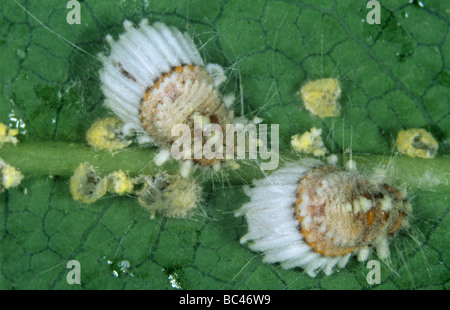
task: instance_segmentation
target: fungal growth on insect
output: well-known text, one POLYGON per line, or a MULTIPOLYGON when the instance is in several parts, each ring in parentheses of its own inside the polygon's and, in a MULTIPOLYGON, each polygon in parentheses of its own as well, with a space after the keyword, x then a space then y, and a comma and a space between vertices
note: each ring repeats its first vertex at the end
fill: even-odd
POLYGON ((199 205, 202 193, 201 188, 195 180, 190 180, 177 175, 170 175, 164 172, 153 176, 140 176, 135 179, 135 183, 142 187, 136 193, 140 204, 151 212, 151 218, 155 217, 155 213, 160 213, 166 217, 175 218, 186 218, 199 205))
MULTIPOLYGON (((100 72, 103 92, 106 98, 105 103, 124 123, 128 130, 132 129, 139 135, 145 136, 147 141, 155 144, 162 149, 155 159, 156 165, 161 165, 170 158, 172 145, 175 139, 172 130, 176 124, 186 124, 194 131, 194 116, 200 116, 204 125, 217 124, 225 131, 225 125, 233 122, 233 113, 227 110, 234 100, 229 96, 222 96, 218 88, 226 79, 223 68, 216 64, 205 64, 191 38, 177 29, 158 22, 151 25, 144 19, 136 29, 129 20, 124 22, 125 31, 116 42, 109 34, 106 38, 111 47, 109 56, 102 55, 103 68, 100 72)), ((183 176, 188 176, 194 163, 203 166, 218 168, 223 160, 219 159, 198 159, 192 158, 183 162, 181 171, 183 176)))
POLYGON ((303 268, 307 274, 313 277, 322 269, 327 276, 331 274, 335 266, 342 268, 346 265, 351 255, 357 255, 359 262, 368 259, 371 247, 375 247, 379 257, 383 259, 389 256, 388 240, 401 229, 407 227, 411 207, 405 190, 396 188, 380 181, 375 181, 360 174, 356 170, 346 171, 333 166, 324 165, 318 161, 304 161, 300 164, 288 164, 263 180, 254 180, 254 187, 246 191, 252 200, 246 204, 235 214, 238 216, 245 215, 248 225, 248 233, 241 238, 241 243, 250 242, 249 248, 264 253, 264 261, 270 263, 279 263, 286 269, 297 267, 303 268))
POLYGON ((70 180, 70 189, 73 199, 82 203, 90 204, 96 201, 101 198, 107 193, 108 185, 108 181, 106 177, 100 177, 98 173, 94 167, 88 163, 81 163, 75 171, 70 180))

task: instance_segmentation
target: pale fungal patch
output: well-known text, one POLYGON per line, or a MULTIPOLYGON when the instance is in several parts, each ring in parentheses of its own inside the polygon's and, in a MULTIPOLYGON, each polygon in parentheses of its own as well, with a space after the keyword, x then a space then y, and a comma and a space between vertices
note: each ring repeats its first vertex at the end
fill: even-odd
POLYGON ((19 141, 18 142, 17 135, 19 134, 19 130, 18 129, 14 129, 9 127, 3 123, 0 123, 0 147, 5 143, 11 143, 15 146, 19 141))
POLYGON ((307 110, 308 110, 313 114, 321 118, 331 117, 335 117, 339 116, 340 110, 340 105, 338 101, 341 94, 341 89, 339 80, 332 78, 325 78, 308 82, 300 89, 301 96, 307 110))
POLYGON ((314 127, 308 132, 306 132, 301 135, 297 134, 291 137, 291 145, 295 151, 306 154, 310 154, 316 156, 323 156, 327 151, 326 147, 325 147, 321 137, 322 129, 318 129, 314 127))
POLYGON ((419 128, 412 128, 414 129, 402 130, 398 134, 396 145, 400 153, 405 154, 411 157, 434 158, 437 152, 438 148, 438 143, 431 134, 427 131, 423 129, 419 128))
POLYGON ((135 192, 140 204, 151 212, 151 218, 154 218, 156 212, 168 217, 175 218, 183 218, 189 216, 199 205, 201 198, 201 188, 195 179, 190 180, 177 175, 171 175, 164 172, 154 176, 140 176, 133 180, 135 183, 140 185, 141 189, 135 192))
POLYGON ((236 212, 236 216, 245 215, 248 225, 248 233, 241 238, 241 243, 249 242, 249 248, 264 253, 264 262, 279 263, 286 269, 297 267, 303 268, 307 274, 313 277, 321 270, 327 275, 333 274, 333 267, 344 268, 351 255, 357 255, 358 260, 363 261, 368 258, 371 248, 375 247, 380 258, 384 259, 389 256, 388 239, 401 229, 407 227, 409 215, 412 211, 405 192, 383 183, 374 182, 355 171, 347 171, 331 166, 326 166, 317 161, 304 161, 300 164, 290 163, 263 179, 253 181, 254 188, 247 188, 246 192, 250 197, 251 201, 245 204, 236 212))
MULTIPOLYGON (((170 159, 170 151, 175 139, 172 135, 174 125, 184 124, 190 126, 192 132, 194 116, 201 115, 209 124, 217 124, 225 131, 225 125, 233 123, 233 113, 227 109, 234 100, 234 96, 223 96, 217 89, 227 79, 223 68, 217 64, 205 64, 191 37, 175 28, 158 22, 151 25, 144 18, 137 28, 129 21, 124 22, 125 31, 116 42, 109 34, 106 38, 111 48, 109 56, 101 55, 104 67, 100 72, 103 92, 106 98, 105 103, 125 124, 160 147, 161 153, 154 162, 159 165, 170 159)), ((219 159, 189 159, 190 163, 182 165, 182 175, 189 176, 194 162, 201 166, 216 167, 225 160, 219 159)))
POLYGON ((10 165, 5 162, 0 158, 0 173, 1 181, 0 192, 3 191, 3 188, 8 189, 15 187, 19 185, 23 178, 23 174, 18 170, 14 167, 10 165))
POLYGON ((101 119, 93 123, 86 133, 86 139, 89 145, 95 149, 113 151, 120 150, 129 146, 132 142, 126 139, 124 132, 124 125, 121 120, 116 118, 110 117, 109 118, 101 119))

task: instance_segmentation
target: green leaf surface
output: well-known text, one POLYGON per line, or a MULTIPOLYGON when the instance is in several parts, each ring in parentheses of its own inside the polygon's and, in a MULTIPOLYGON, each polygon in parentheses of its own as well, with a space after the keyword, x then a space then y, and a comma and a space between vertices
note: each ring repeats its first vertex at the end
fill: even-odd
MULTIPOLYGON (((110 33, 116 38, 123 30, 122 21, 127 19, 137 23, 143 18, 174 25, 193 36, 206 61, 223 65, 230 77, 223 92, 233 91, 239 99, 234 108, 238 115, 242 109, 247 117, 260 116, 266 123, 280 124, 280 147, 289 151, 290 137, 314 127, 322 128, 325 145, 332 152, 341 154, 348 148, 355 154, 371 154, 390 159, 398 130, 420 127, 430 131, 439 142, 439 159, 448 158, 450 151, 450 2, 442 0, 381 0, 381 24, 367 24, 366 17, 369 12, 364 2, 347 0, 317 1, 230 0, 226 1, 81 1, 81 24, 67 24, 67 1, 24 1, 5 0, 0 8, 0 121, 21 130, 20 143, 9 161, 19 160, 30 165, 30 171, 19 187, 0 193, 0 289, 449 289, 450 261, 449 164, 444 160, 441 169, 427 169, 432 159, 409 159, 409 170, 421 171, 410 179, 403 179, 401 169, 396 180, 407 184, 413 196, 414 215, 411 228, 392 242, 390 261, 381 263, 381 285, 368 285, 366 265, 352 258, 346 268, 328 277, 322 274, 310 279, 301 269, 285 270, 279 266, 263 263, 261 256, 238 242, 247 230, 245 219, 234 217, 234 211, 249 200, 240 185, 251 181, 251 177, 243 175, 241 184, 205 184, 205 196, 199 213, 188 219, 170 219, 159 216, 152 220, 134 198, 109 196, 87 206, 73 200, 69 191, 68 173, 73 164, 57 167, 61 173, 45 172, 46 157, 38 157, 52 146, 71 142, 73 147, 85 148, 85 133, 94 120, 111 114, 103 107, 98 75, 101 64, 96 55, 107 50, 105 36, 110 33), (305 82, 324 77, 337 77, 342 84, 341 113, 337 118, 319 119, 306 111, 297 93, 305 82), (69 260, 79 260, 81 267, 81 285, 69 285, 66 280, 69 260), (26 152, 28 145, 37 145, 36 153, 26 152)), ((54 155, 65 159, 70 148, 54 155)))

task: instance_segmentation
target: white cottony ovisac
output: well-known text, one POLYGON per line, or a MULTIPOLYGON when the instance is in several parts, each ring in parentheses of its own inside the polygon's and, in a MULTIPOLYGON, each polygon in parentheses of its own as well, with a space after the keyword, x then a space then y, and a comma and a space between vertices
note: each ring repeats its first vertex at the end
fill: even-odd
POLYGON ((236 216, 245 216, 248 226, 248 233, 241 238, 241 243, 249 243, 250 249, 263 253, 263 261, 269 263, 279 263, 285 269, 300 267, 309 275, 313 277, 321 270, 327 275, 333 274, 333 267, 344 268, 352 254, 356 255, 359 261, 367 261, 372 245, 376 248, 378 256, 383 259, 389 256, 388 237, 393 235, 400 229, 408 226, 408 218, 412 210, 404 192, 383 182, 378 182, 359 173, 355 169, 343 170, 314 160, 308 161, 304 160, 299 164, 290 163, 263 179, 253 181, 253 188, 246 188, 246 193, 252 200, 245 204, 236 212, 236 216))
POLYGON ((246 189, 252 200, 236 212, 236 216, 245 215, 248 224, 249 232, 241 238, 241 243, 251 242, 250 249, 264 253, 264 262, 271 263, 280 263, 283 268, 288 269, 296 267, 302 267, 307 274, 313 277, 322 269, 328 275, 333 272, 332 268, 339 263, 344 267, 350 255, 339 258, 327 258, 313 251, 304 240, 298 229, 299 224, 295 216, 293 205, 296 199, 296 194, 299 180, 306 172, 310 170, 310 166, 288 165, 276 171, 266 178, 254 181, 255 188, 246 189))
MULTIPOLYGON (((116 41, 109 34, 106 39, 110 46, 109 56, 101 55, 104 67, 100 70, 101 88, 106 98, 105 105, 110 109, 125 123, 124 131, 137 133, 139 142, 152 142, 164 150, 155 159, 156 165, 161 165, 170 158, 168 154, 175 139, 172 135, 171 129, 178 124, 192 125, 194 115, 200 115, 223 128, 229 123, 233 123, 233 113, 227 109, 233 101, 233 96, 222 96, 217 89, 226 79, 225 70, 218 64, 205 64, 191 37, 175 28, 159 22, 150 25, 145 19, 136 27, 129 21, 124 22, 125 31, 116 41)), ((196 164, 215 167, 222 162, 218 160, 196 160, 196 164)), ((183 174, 188 174, 193 163, 182 164, 183 174)))
POLYGON ((146 18, 140 22, 139 28, 135 28, 130 21, 123 21, 126 32, 120 35, 119 40, 115 41, 109 34, 106 39, 111 48, 110 56, 102 56, 103 62, 103 68, 100 72, 100 78, 102 82, 102 90, 106 98, 105 105, 113 111, 125 124, 130 123, 144 132, 139 119, 139 107, 147 89, 152 86, 164 74, 170 71, 173 67, 186 64, 204 66, 203 62, 193 41, 187 34, 183 34, 176 28, 157 22, 150 26, 146 18))

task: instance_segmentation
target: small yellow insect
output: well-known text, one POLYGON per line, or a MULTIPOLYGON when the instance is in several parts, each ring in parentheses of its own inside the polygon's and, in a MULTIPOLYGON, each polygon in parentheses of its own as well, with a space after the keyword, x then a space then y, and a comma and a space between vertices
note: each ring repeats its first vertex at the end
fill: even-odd
MULTIPOLYGON (((4 188, 8 189, 19 185, 23 178, 23 174, 18 170, 14 167, 8 164, 2 159, 0 157, 0 192, 2 192, 4 188)), ((16 136, 19 134, 19 130, 10 128, 6 125, 0 122, 0 149, 4 143, 11 143, 15 146, 19 141, 16 136)))
POLYGON ((15 145, 19 142, 16 136, 19 134, 19 130, 17 129, 10 128, 6 125, 4 123, 0 123, 0 147, 5 143, 11 143, 14 145, 15 145))
POLYGON ((430 158, 434 158, 437 152, 438 148, 438 143, 430 133, 423 129, 413 128, 414 129, 403 130, 399 132, 396 144, 398 150, 403 154, 413 157, 430 158))
POLYGON ((115 171, 109 174, 108 177, 108 191, 119 195, 123 195, 132 193, 134 189, 134 186, 132 180, 126 173, 121 170, 117 171, 115 171))
POLYGON ((327 78, 310 81, 301 88, 301 96, 307 110, 308 110, 313 114, 321 118, 332 117, 339 116, 340 110, 340 105, 338 101, 341 94, 341 89, 339 81, 333 78, 327 78))
POLYGON ((23 174, 18 170, 14 167, 10 165, 5 162, 0 158, 0 174, 1 180, 0 193, 3 187, 7 189, 18 186, 22 180, 23 178, 23 174))
POLYGON ((125 139, 123 128, 124 124, 118 118, 108 117, 110 118, 101 119, 93 123, 86 133, 86 138, 89 145, 95 149, 113 151, 119 150, 129 146, 132 142, 125 139))
POLYGON ((91 164, 87 163, 82 163, 75 171, 70 180, 70 189, 73 199, 82 203, 91 204, 104 196, 107 192, 119 195, 127 195, 136 197, 141 205, 151 212, 151 218, 154 218, 156 213, 160 213, 166 217, 177 218, 184 218, 188 216, 198 207, 201 200, 202 191, 200 186, 196 180, 192 179, 187 179, 178 175, 171 175, 165 172, 154 175, 142 175, 132 178, 121 170, 112 172, 106 176, 101 176, 91 164))
POLYGON ((321 137, 322 129, 318 129, 314 127, 308 132, 306 132, 301 135, 297 134, 291 137, 291 145, 295 151, 306 154, 311 154, 315 156, 323 156, 327 151, 326 147, 325 147, 321 137))

